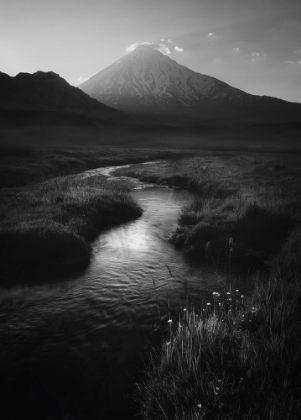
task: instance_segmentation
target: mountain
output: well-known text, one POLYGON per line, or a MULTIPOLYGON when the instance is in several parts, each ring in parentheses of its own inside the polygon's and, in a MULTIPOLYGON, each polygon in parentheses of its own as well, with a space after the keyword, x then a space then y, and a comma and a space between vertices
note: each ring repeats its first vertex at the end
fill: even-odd
POLYGON ((301 120, 301 104, 293 104, 279 99, 249 94, 231 86, 215 78, 195 72, 171 59, 148 45, 141 45, 105 69, 96 74, 78 87, 90 96, 107 105, 122 111, 130 112, 137 115, 142 114, 152 116, 158 115, 167 116, 190 117, 196 122, 217 122, 228 121, 267 122, 279 121, 279 117, 283 122, 301 120))
POLYGON ((74 125, 95 126, 94 127, 111 124, 123 124, 127 122, 128 118, 121 112, 111 108, 90 97, 81 90, 70 85, 56 73, 39 71, 33 74, 21 73, 14 77, 8 75, 0 72, 0 121, 1 125, 19 125, 47 123, 74 125))

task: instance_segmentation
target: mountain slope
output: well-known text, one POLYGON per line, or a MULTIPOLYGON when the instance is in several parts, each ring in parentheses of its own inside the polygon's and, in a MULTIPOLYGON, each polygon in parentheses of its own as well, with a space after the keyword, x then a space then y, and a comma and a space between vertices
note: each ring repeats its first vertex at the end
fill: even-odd
POLYGON ((6 121, 22 118, 26 120, 27 117, 38 121, 42 115, 45 120, 46 116, 55 120, 65 120, 70 122, 82 121, 86 123, 124 123, 128 120, 124 114, 96 101, 87 95, 79 89, 69 85, 65 80, 58 75, 52 72, 42 72, 40 71, 33 74, 23 73, 19 73, 16 77, 11 77, 4 73, 0 73, 0 113, 2 116, 2 121, 6 116, 6 121))
POLYGON ((280 115, 284 120, 300 120, 301 110, 301 105, 289 103, 278 99, 264 97, 248 94, 225 83, 215 78, 197 73, 180 64, 147 45, 142 45, 105 69, 96 74, 79 86, 84 92, 109 106, 124 111, 129 111, 136 114, 156 114, 183 115, 192 116, 204 119, 213 119, 242 118, 253 119, 257 121, 278 119, 280 115))
POLYGON ((176 104, 181 104, 187 107, 197 105, 200 100, 210 98, 217 101, 228 100, 239 103, 243 101, 251 101, 255 99, 237 89, 231 87, 215 78, 196 73, 184 66, 180 65, 166 56, 151 47, 145 45, 137 47, 134 51, 95 75, 78 87, 96 99, 104 98, 108 102, 117 106, 126 97, 134 103, 144 104, 149 106, 153 104, 163 107, 176 104))

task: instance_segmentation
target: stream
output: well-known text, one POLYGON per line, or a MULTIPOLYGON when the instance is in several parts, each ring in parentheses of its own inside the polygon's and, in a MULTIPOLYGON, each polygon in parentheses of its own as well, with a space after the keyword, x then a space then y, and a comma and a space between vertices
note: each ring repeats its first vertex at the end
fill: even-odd
MULTIPOLYGON (((151 345, 161 343, 161 327, 165 325, 169 316, 173 317, 177 309, 186 305, 187 294, 190 302, 199 307, 211 297, 213 292, 221 290, 220 279, 246 294, 250 293, 253 284, 251 276, 243 276, 238 268, 230 274, 228 268, 211 261, 204 263, 193 259, 167 240, 177 225, 177 219, 184 204, 194 196, 189 190, 169 188, 136 182, 132 194, 144 210, 141 218, 105 231, 92 243, 93 255, 90 263, 86 268, 55 283, 1 290, 0 336, 1 342, 1 366, 0 402, 7 408, 14 400, 20 404, 24 413, 30 412, 32 419, 124 419, 133 419, 138 407, 128 395, 133 393, 151 345)), ((114 168, 86 171, 86 176, 108 175, 114 168)), ((16 407, 10 407, 13 419, 16 407)))

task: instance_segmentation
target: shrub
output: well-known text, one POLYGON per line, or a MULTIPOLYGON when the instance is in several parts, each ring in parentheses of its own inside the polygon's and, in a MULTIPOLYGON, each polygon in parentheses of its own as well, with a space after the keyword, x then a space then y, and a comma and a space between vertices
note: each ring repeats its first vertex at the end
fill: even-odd
POLYGON ((90 248, 83 238, 69 230, 67 226, 48 220, 40 220, 36 222, 24 223, 17 225, 11 229, 2 230, 0 234, 2 249, 8 259, 17 263, 22 264, 38 266, 73 266, 85 263, 89 260, 90 252, 90 248))

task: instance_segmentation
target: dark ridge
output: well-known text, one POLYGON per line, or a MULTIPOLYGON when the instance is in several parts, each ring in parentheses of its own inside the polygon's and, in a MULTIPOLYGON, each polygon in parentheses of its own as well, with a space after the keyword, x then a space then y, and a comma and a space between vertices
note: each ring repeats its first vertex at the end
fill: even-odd
POLYGON ((63 120, 65 117, 68 124, 73 118, 74 120, 80 119, 88 121, 88 119, 95 120, 92 124, 103 123, 126 124, 130 122, 129 117, 119 111, 113 109, 91 98, 79 89, 68 84, 64 79, 54 72, 45 72, 39 71, 33 74, 25 73, 19 73, 16 77, 11 77, 4 73, 0 73, 0 100, 1 122, 5 124, 11 120, 17 121, 17 124, 22 123, 27 115, 29 118, 28 123, 33 120, 38 119, 39 113, 44 118, 46 114, 51 112, 56 114, 48 114, 47 118, 63 120), (62 113, 60 117, 57 113, 62 113), (72 113, 76 114, 72 117, 72 113))

